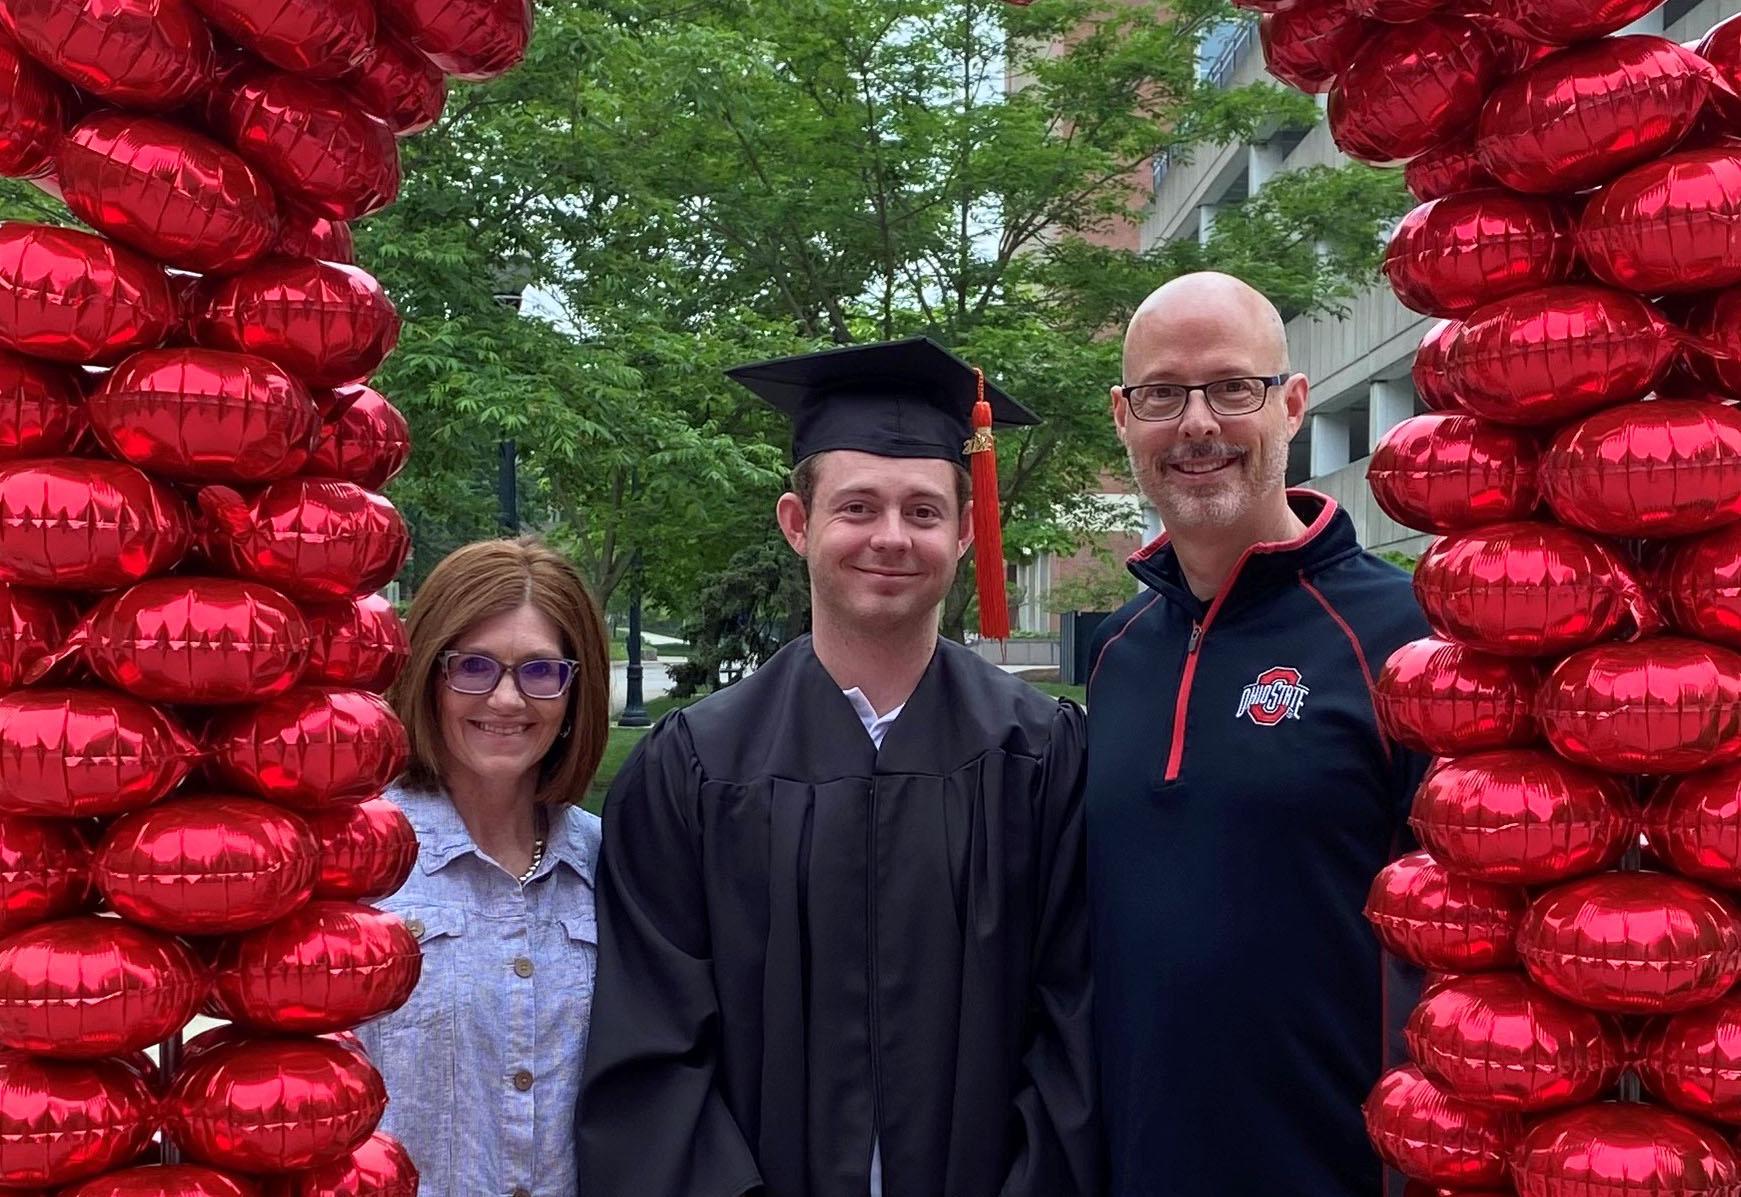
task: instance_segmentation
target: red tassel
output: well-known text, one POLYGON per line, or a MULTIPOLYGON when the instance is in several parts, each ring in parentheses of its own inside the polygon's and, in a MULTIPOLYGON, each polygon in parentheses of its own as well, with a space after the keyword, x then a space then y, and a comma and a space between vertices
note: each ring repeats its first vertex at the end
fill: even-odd
POLYGON ((982 638, 1005 641, 1011 632, 1005 581, 1005 562, 1003 553, 998 478, 990 403, 984 398, 984 374, 976 369, 978 393, 972 416, 974 436, 966 448, 971 460, 975 565, 979 605, 979 627, 982 638))

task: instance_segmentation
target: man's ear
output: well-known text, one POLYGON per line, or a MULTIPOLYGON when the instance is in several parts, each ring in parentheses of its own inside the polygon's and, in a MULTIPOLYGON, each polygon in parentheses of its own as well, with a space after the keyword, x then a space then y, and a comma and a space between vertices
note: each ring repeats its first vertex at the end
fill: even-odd
POLYGON ((958 530, 958 543, 957 560, 961 560, 974 542, 973 503, 970 499, 963 507, 961 512, 958 530))
POLYGON ((1119 438, 1122 444, 1124 438, 1127 412, 1126 405, 1121 402, 1123 391, 1121 386, 1115 385, 1110 388, 1111 402, 1110 406, 1111 414, 1119 438))
POLYGON ((1284 408, 1290 441, 1304 423, 1308 407, 1309 397, 1309 382, 1304 374, 1295 373, 1290 376, 1284 384, 1284 408))
POLYGON ((806 552, 808 515, 800 498, 796 493, 788 491, 781 496, 777 503, 776 510, 777 523, 789 544, 798 555, 804 556, 806 552))

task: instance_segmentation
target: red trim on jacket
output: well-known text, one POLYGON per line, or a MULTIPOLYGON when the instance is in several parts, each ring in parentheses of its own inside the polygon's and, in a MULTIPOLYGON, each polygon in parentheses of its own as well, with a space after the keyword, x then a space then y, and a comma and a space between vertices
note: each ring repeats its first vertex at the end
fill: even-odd
POLYGON ((1393 757, 1390 743, 1378 718, 1375 695, 1375 681, 1358 638, 1350 626, 1321 591, 1312 584, 1303 572, 1299 576, 1300 585, 1319 603, 1341 630, 1352 647, 1365 682, 1381 747, 1387 764, 1391 762, 1393 757))
POLYGON ((1215 596, 1202 622, 1194 630, 1175 706, 1172 736, 1163 782, 1175 781, 1182 770, 1185 731, 1191 690, 1200 653, 1213 621, 1234 586, 1245 563, 1254 555, 1297 550, 1307 545, 1327 528, 1339 508, 1334 498, 1301 488, 1288 491, 1289 496, 1301 495, 1322 499, 1323 506, 1314 520, 1300 533, 1289 540, 1255 543, 1244 550, 1215 596))

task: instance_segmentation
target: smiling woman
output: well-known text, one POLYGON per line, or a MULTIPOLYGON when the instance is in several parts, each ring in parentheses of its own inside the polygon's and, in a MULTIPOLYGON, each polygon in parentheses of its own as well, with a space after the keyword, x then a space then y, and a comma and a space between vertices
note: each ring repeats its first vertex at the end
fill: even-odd
POLYGON ((390 695, 409 732, 414 763, 389 795, 404 809, 419 837, 419 863, 401 890, 379 904, 402 915, 423 946, 423 978, 406 1006, 358 1032, 387 1081, 391 1103, 383 1127, 402 1139, 420 1169, 425 1197, 513 1191, 569 1197, 575 1192, 572 1116, 586 1050, 597 940, 592 887, 600 837, 598 818, 578 807, 603 753, 608 728, 608 648, 598 610, 574 566, 539 540, 486 541, 461 548, 439 563, 416 594, 409 617, 410 663, 390 695))

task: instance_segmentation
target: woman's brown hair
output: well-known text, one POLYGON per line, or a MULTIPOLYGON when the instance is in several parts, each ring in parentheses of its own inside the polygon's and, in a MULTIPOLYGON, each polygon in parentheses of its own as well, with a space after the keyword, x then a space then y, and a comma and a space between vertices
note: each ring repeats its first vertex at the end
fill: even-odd
POLYGON ((579 800, 596 772, 608 737, 610 665, 608 647, 598 606, 574 565, 534 536, 476 542, 453 551, 436 566, 414 595, 407 623, 410 646, 410 661, 387 695, 407 729, 412 754, 405 778, 412 786, 431 788, 440 785, 440 734, 437 688, 441 684, 439 655, 476 624, 530 603, 561 630, 564 653, 579 662, 567 698, 567 735, 557 740, 541 763, 536 801, 562 803, 579 800))

